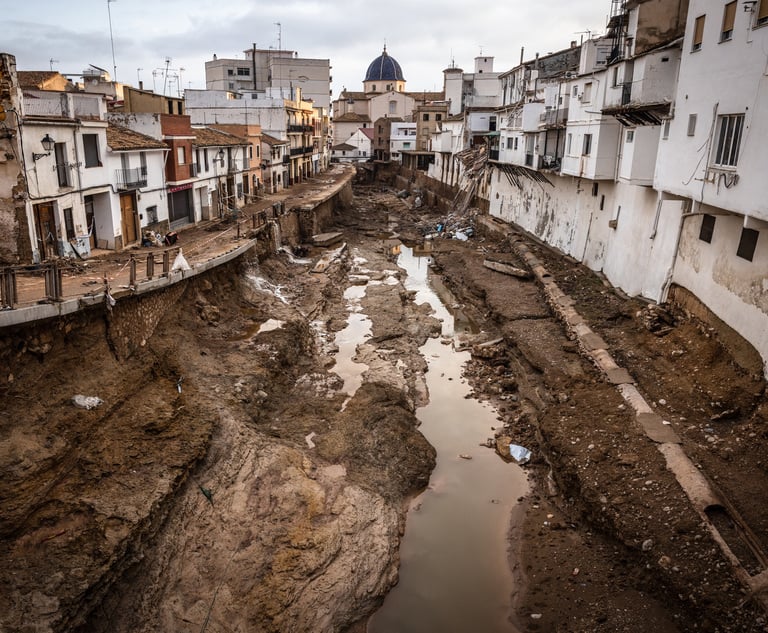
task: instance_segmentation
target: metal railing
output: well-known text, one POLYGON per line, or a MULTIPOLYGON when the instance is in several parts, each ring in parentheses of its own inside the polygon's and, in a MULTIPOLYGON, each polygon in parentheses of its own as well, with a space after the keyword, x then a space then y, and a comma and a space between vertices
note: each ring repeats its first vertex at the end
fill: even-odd
MULTIPOLYGON (((57 260, 36 265, 0 267, 0 310, 9 310, 37 304, 43 302, 61 302, 95 294, 92 292, 83 292, 80 275, 84 271, 78 266, 57 260), (69 270, 74 274, 68 277, 68 291, 64 289, 65 274, 69 270), (39 280, 32 285, 18 282, 23 278, 39 280), (40 277, 44 282, 41 287, 39 283, 40 277)), ((140 283, 170 276, 174 260, 183 245, 179 245, 142 253, 131 253, 118 273, 109 278, 104 277, 102 286, 99 282, 90 280, 85 285, 96 284, 96 294, 109 291, 110 283, 119 283, 118 276, 128 272, 128 285, 119 287, 135 290, 140 283)), ((271 207, 243 216, 240 208, 229 216, 230 221, 223 233, 235 230, 237 239, 255 237, 248 231, 258 231, 286 212, 285 201, 273 203, 271 207)))
POLYGON ((138 168, 121 169, 115 170, 118 189, 133 189, 147 186, 147 167, 140 167, 138 168))

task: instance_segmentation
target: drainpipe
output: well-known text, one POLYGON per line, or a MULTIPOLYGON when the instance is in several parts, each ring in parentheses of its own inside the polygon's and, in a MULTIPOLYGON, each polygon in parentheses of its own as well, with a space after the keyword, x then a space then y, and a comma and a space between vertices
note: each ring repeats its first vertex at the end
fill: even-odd
MULTIPOLYGON (((671 285, 674 271, 679 252, 679 248, 684 225, 686 219, 695 215, 701 215, 690 211, 681 213, 678 230, 672 257, 672 261, 666 275, 662 285, 659 303, 664 303, 667 299, 669 289, 671 285)), ((659 207, 662 206, 660 202, 659 207)))

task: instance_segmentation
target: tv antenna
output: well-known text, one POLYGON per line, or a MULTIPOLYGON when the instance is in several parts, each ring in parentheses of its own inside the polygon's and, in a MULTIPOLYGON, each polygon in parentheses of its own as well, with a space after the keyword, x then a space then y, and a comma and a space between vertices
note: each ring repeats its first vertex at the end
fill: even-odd
POLYGON ((53 71, 53 64, 55 63, 59 63, 59 60, 51 58, 50 60, 49 58, 50 70, 53 71))
POLYGON ((107 4, 108 12, 110 35, 111 47, 113 66, 113 75, 112 80, 117 82, 116 69, 116 65, 114 47, 114 43, 112 27, 111 12, 110 7, 110 3, 117 1, 115 0, 107 0, 107 4))

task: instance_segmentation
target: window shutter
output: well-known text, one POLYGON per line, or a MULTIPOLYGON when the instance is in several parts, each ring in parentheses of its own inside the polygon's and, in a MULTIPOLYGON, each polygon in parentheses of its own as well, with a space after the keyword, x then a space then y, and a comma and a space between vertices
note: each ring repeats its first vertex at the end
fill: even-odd
POLYGON ((757 19, 757 24, 759 25, 764 24, 768 22, 768 0, 761 0, 758 12, 757 19))
POLYGON ((735 0, 725 5, 722 31, 721 36, 721 40, 726 40, 731 39, 734 26, 737 3, 735 0))
POLYGON ((692 50, 696 51, 700 49, 703 41, 703 36, 705 20, 705 14, 696 18, 694 27, 693 44, 692 50))

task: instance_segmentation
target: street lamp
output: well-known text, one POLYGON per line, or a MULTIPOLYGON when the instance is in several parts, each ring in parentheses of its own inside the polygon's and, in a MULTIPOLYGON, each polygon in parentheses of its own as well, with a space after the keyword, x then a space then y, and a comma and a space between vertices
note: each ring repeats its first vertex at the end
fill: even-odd
POLYGON ((32 153, 33 161, 36 161, 43 157, 49 156, 56 142, 47 134, 41 139, 41 143, 46 153, 32 153))
POLYGON ((224 165, 224 159, 225 153, 223 149, 222 150, 221 148, 217 154, 218 157, 220 162, 220 165, 223 169, 224 165))

